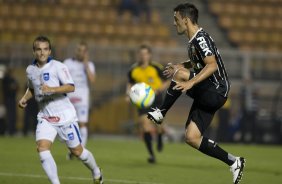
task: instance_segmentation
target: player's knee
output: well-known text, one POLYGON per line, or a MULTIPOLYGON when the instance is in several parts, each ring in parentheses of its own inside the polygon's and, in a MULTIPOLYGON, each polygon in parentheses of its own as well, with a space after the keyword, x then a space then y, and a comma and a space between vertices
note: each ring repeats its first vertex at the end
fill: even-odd
POLYGON ((79 150, 71 150, 71 152, 74 156, 79 157, 81 153, 79 150))
POLYGON ((199 138, 196 136, 192 134, 186 134, 185 137, 185 142, 189 145, 193 147, 197 147, 199 138))
POLYGON ((49 148, 49 147, 42 144, 38 144, 37 147, 37 152, 42 152, 50 149, 49 148))
POLYGON ((42 152, 48 150, 50 150, 52 143, 51 141, 45 140, 41 140, 37 141, 37 150, 38 152, 42 152))
POLYGON ((70 148, 71 153, 77 157, 79 157, 81 154, 83 150, 82 146, 79 146, 75 148, 70 148))
POLYGON ((188 70, 183 69, 179 69, 181 70, 176 71, 174 75, 173 76, 173 80, 176 81, 184 81, 189 79, 189 75, 190 75, 188 70))

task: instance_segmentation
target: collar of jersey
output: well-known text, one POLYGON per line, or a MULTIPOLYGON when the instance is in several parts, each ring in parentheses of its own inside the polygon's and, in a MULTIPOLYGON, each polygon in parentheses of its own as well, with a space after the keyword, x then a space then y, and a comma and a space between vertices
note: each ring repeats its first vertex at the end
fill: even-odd
MULTIPOLYGON (((52 59, 52 57, 48 57, 47 62, 48 64, 52 59)), ((36 59, 35 59, 32 64, 32 65, 36 65, 37 61, 36 59)))
POLYGON ((202 28, 199 28, 197 31, 192 37, 189 41, 189 43, 193 40, 198 33, 198 32, 202 30, 202 28))

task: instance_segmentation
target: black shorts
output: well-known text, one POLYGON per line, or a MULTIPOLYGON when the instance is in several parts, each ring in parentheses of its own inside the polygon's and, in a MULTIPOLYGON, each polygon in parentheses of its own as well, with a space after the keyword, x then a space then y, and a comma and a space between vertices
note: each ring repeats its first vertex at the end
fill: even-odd
MULTIPOLYGON (((203 134, 210 124, 216 111, 222 107, 225 103, 227 99, 227 98, 218 93, 214 92, 214 90, 209 90, 216 87, 208 80, 205 80, 200 83, 189 90, 188 90, 186 94, 192 98, 194 99, 185 127, 186 128, 192 120, 197 126, 201 133, 202 134, 203 134)), ((194 74, 192 71, 190 74, 190 79, 193 78, 194 74)))
POLYGON ((145 108, 141 109, 143 108, 138 109, 138 112, 139 116, 142 115, 146 114, 151 111, 153 110, 151 108, 159 107, 161 106, 163 101, 163 97, 162 94, 159 94, 155 96, 155 100, 153 104, 149 107, 147 108, 145 108))

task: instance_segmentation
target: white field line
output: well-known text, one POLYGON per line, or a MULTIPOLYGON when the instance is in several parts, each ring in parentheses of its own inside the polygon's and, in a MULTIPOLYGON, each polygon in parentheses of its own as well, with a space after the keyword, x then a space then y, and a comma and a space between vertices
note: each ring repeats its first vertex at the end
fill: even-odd
MULTIPOLYGON (((104 179, 105 182, 115 183, 132 184, 164 184, 162 183, 158 183, 150 182, 140 181, 128 180, 110 179, 104 179)), ((0 172, 0 176, 17 177, 37 178, 46 178, 47 180, 47 176, 43 175, 28 174, 12 173, 0 172)), ((61 176, 58 178, 68 180, 81 180, 85 181, 86 180, 91 181, 92 179, 93 178, 79 177, 71 177, 61 176)))

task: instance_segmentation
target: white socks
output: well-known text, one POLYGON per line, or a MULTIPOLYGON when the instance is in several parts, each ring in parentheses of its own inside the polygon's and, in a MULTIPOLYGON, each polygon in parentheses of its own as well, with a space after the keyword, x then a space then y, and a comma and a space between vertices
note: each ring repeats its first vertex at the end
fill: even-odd
POLYGON ((88 136, 88 131, 87 127, 83 126, 85 127, 81 127, 80 130, 81 138, 82 142, 80 143, 84 146, 82 147, 85 147, 87 142, 88 136))
POLYGON ((45 151, 39 152, 40 160, 41 160, 41 164, 44 170, 52 184, 60 184, 59 177, 58 179, 57 167, 55 162, 49 150, 45 151))
POLYGON ((92 174, 95 179, 99 178, 101 175, 101 173, 99 168, 96 163, 96 162, 92 153, 90 152, 85 148, 84 148, 80 156, 79 155, 80 160, 82 160, 85 165, 92 171, 92 174))
MULTIPOLYGON (((42 166, 44 170, 52 184, 60 184, 59 177, 58 179, 57 167, 55 162, 49 150, 45 151, 39 152, 39 154, 42 166)), ((101 172, 91 152, 84 148, 80 156, 79 157, 83 162, 92 172, 93 177, 96 179, 100 177, 101 176, 101 172)))

